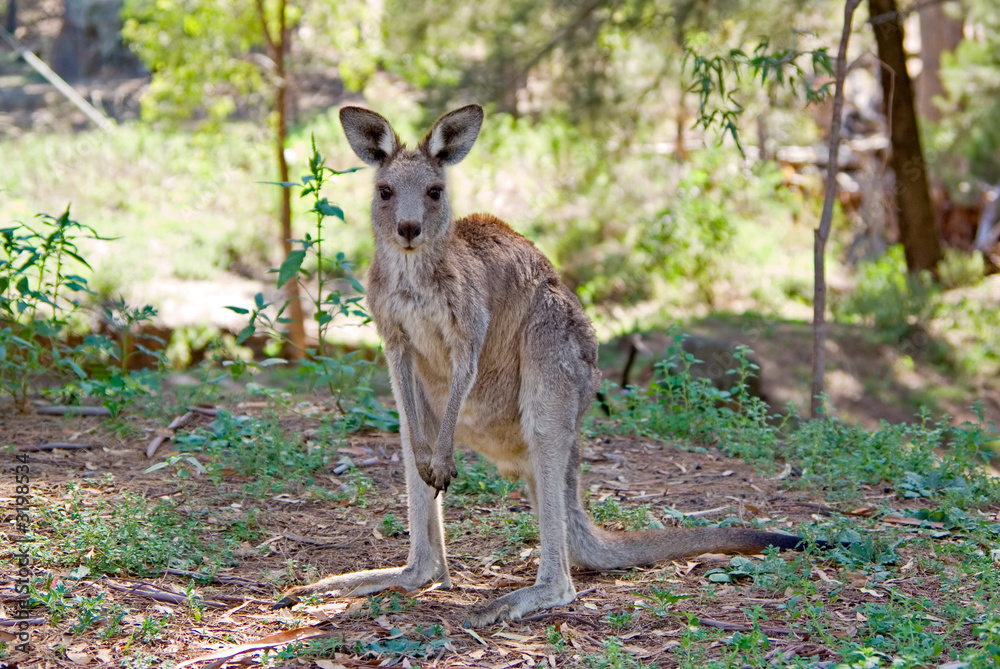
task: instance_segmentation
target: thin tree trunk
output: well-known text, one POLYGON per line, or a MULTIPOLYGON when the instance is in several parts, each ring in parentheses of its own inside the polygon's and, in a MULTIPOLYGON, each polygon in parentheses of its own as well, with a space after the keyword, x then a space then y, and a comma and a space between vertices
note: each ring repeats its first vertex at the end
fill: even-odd
POLYGON ((906 56, 903 44, 903 28, 895 0, 869 0, 870 13, 878 48, 879 57, 885 65, 882 71, 882 87, 888 106, 886 112, 891 118, 891 163, 895 176, 895 185, 901 241, 903 245, 908 271, 913 274, 925 270, 935 271, 942 256, 940 233, 932 205, 916 116, 912 83, 906 67, 906 56))
POLYGON ((8 32, 14 35, 17 29, 17 0, 9 0, 7 8, 5 28, 8 32))
POLYGON ((822 396, 825 390, 826 292, 825 267, 825 250, 832 222, 834 204, 837 190, 838 159, 844 99, 844 83, 847 67, 846 60, 854 13, 861 0, 847 0, 844 13, 844 24, 835 67, 835 88, 829 142, 829 155, 827 169, 824 203, 820 223, 814 237, 814 312, 813 335, 813 360, 810 415, 814 418, 819 418, 826 414, 822 396))
MULTIPOLYGON (((270 57, 275 66, 274 77, 274 102, 277 115, 277 125, 275 135, 275 148, 281 182, 289 182, 289 170, 285 155, 288 121, 288 109, 287 100, 288 82, 285 64, 285 57, 289 48, 289 32, 286 22, 286 2, 282 0, 278 8, 279 16, 279 23, 277 35, 271 35, 262 0, 257 0, 257 8, 270 57)), ((298 359, 305 356, 306 342, 304 327, 304 313, 300 296, 300 288, 297 277, 284 284, 285 296, 289 301, 289 340, 292 346, 289 352, 292 357, 298 359)), ((292 251, 291 192, 289 187, 282 187, 281 204, 281 239, 285 258, 292 251)))

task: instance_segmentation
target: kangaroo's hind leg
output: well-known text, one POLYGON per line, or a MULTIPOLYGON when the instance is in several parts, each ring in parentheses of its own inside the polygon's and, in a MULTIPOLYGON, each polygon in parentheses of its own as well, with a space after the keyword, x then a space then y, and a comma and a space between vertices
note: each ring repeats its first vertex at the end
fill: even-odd
POLYGON ((578 433, 582 417, 592 402, 596 377, 591 361, 596 353, 596 342, 576 335, 569 314, 560 319, 560 308, 567 308, 562 295, 551 295, 543 300, 526 328, 522 350, 522 377, 520 389, 521 431, 528 448, 531 472, 525 476, 539 524, 541 556, 535 584, 512 592, 484 605, 473 607, 467 617, 467 626, 482 626, 501 620, 518 619, 534 611, 568 603, 575 598, 576 593, 570 574, 570 553, 567 520, 567 486, 576 482, 574 471, 579 463, 578 433))
MULTIPOLYGON (((361 596, 378 592, 393 587, 400 587, 411 590, 436 582, 447 588, 451 586, 446 559, 440 495, 423 481, 418 471, 410 445, 405 412, 400 412, 403 462, 407 487, 410 546, 407 564, 401 567, 367 570, 326 577, 313 583, 289 589, 275 607, 291 606, 300 597, 313 594, 331 593, 337 596, 361 596)), ((436 417, 421 392, 418 396, 420 420, 424 433, 434 439, 437 435, 436 417)))

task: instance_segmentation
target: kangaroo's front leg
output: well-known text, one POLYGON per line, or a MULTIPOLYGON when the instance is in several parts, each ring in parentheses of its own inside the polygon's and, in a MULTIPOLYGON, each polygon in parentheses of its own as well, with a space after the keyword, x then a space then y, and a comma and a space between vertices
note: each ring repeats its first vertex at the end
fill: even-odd
MULTIPOLYGON (((314 583, 289 589, 274 607, 279 608, 293 605, 302 596, 329 592, 339 596, 361 596, 396 587, 412 590, 436 582, 447 588, 451 587, 446 558, 440 499, 436 498, 437 491, 425 484, 418 473, 409 439, 408 421, 405 409, 400 412, 402 448, 407 488, 410 546, 407 564, 402 567, 368 570, 327 577, 314 583)), ((424 426, 433 427, 433 418, 428 416, 424 426)))
POLYGON ((426 483, 439 491, 446 490, 451 481, 457 474, 454 453, 454 440, 458 417, 464 402, 476 381, 479 359, 485 339, 488 322, 488 315, 484 310, 472 325, 470 332, 456 343, 451 343, 452 376, 448 398, 442 418, 432 460, 427 468, 420 468, 420 475, 426 483))
POLYGON ((400 413, 401 421, 400 432, 407 437, 413 454, 415 468, 425 482, 432 485, 425 474, 431 466, 433 454, 428 438, 428 425, 436 421, 424 395, 419 386, 419 381, 414 372, 413 358, 401 332, 393 336, 386 336, 386 345, 385 349, 394 394, 400 413), (404 412, 408 420, 405 427, 402 420, 404 412))

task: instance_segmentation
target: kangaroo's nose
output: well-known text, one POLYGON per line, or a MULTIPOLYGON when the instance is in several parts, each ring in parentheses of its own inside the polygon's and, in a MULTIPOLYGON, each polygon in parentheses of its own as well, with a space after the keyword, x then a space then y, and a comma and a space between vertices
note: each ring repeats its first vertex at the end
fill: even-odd
POLYGON ((399 235, 409 242, 411 242, 421 234, 421 228, 419 224, 414 222, 404 222, 398 224, 397 231, 399 235))

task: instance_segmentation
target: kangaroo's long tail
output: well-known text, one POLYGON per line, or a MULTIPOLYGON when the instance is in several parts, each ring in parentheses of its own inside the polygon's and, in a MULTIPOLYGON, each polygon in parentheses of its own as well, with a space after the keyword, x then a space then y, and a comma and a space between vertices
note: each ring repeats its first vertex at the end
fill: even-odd
MULTIPOLYGON (((806 546, 805 540, 799 536, 741 528, 702 528, 651 530, 624 532, 611 532, 595 526, 580 503, 569 509, 568 528, 571 561, 578 566, 598 570, 622 568, 663 562, 704 553, 759 553, 771 545, 780 549, 803 550, 806 546)), ((833 547, 819 542, 820 547, 833 547)))

